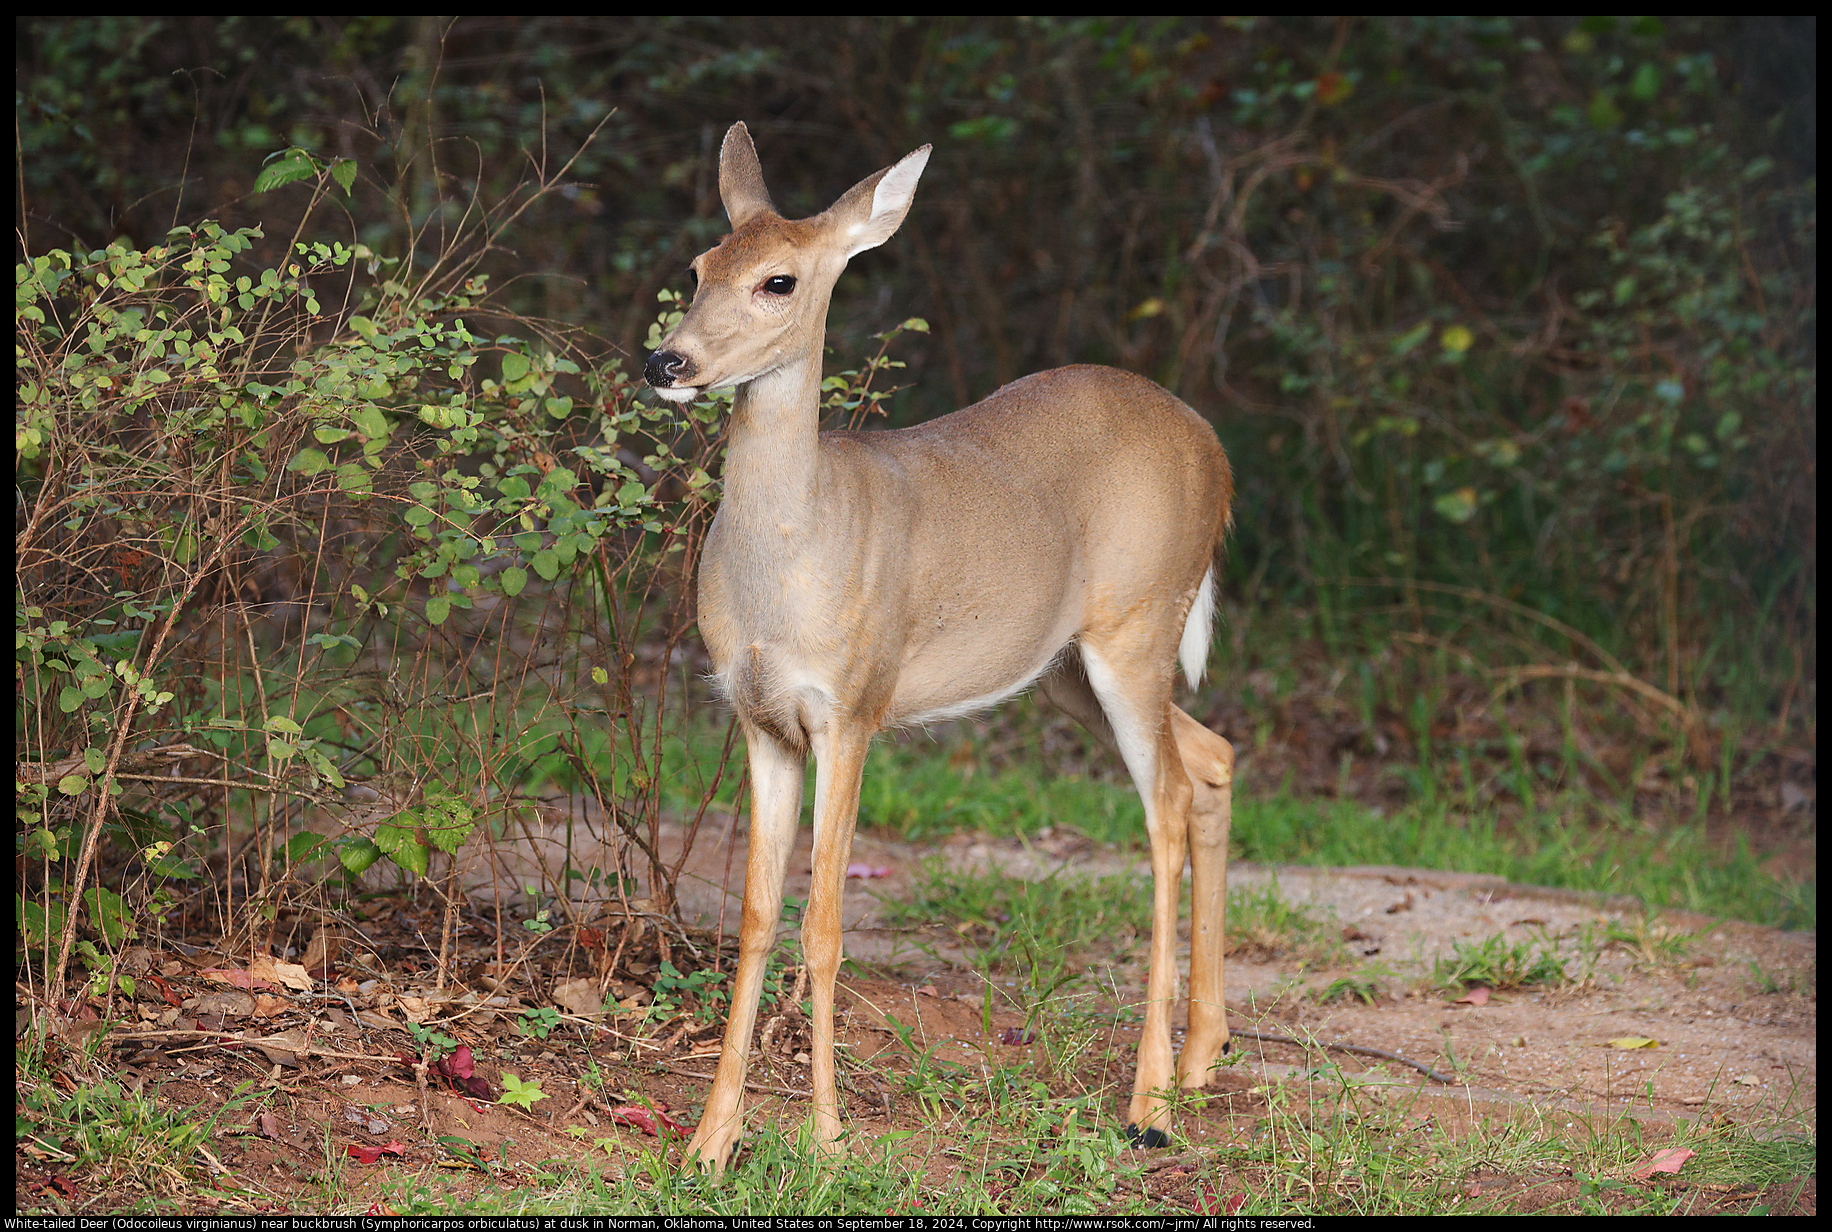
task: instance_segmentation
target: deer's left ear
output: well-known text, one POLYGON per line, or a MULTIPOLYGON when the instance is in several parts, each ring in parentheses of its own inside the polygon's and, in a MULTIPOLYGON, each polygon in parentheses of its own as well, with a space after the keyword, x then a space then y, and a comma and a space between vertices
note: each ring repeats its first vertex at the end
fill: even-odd
POLYGON ((897 231, 910 209, 916 187, 933 148, 925 144, 895 164, 868 177, 852 188, 825 213, 831 225, 840 230, 847 260, 861 252, 881 245, 897 231))

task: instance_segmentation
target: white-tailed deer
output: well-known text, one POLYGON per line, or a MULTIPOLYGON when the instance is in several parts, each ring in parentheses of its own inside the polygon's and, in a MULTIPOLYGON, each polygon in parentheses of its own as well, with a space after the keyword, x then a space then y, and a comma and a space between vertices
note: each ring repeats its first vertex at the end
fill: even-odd
POLYGON ((661 397, 686 402, 708 389, 735 387, 721 505, 703 548, 698 618, 721 691, 735 708, 747 741, 753 803, 736 980, 718 1070, 687 1156, 718 1170, 741 1134, 743 1093, 765 963, 774 941, 809 750, 817 759, 812 886, 802 934, 813 999, 813 1128, 824 1149, 842 1133, 833 1056, 834 983, 841 960, 841 898, 868 743, 882 729, 964 716, 1035 685, 1121 755, 1144 802, 1155 885, 1148 1003, 1129 1115, 1134 1142, 1163 1144, 1169 1087, 1202 1087, 1229 1040, 1222 998, 1225 872, 1232 780, 1232 746, 1171 704, 1175 662, 1195 685, 1208 655, 1215 594, 1214 561, 1230 519, 1231 469, 1212 428, 1168 391, 1137 375, 1096 365, 1061 368, 1017 380, 976 405, 919 426, 895 431, 819 431, 824 328, 832 289, 850 258, 889 239, 908 213, 930 146, 863 180, 820 216, 791 222, 774 212, 747 127, 736 123, 722 142, 719 185, 733 231, 692 263, 699 284, 688 312, 646 362, 646 379, 661 397), (1187 849, 1193 878, 1189 1029, 1179 1068, 1172 1063, 1179 887, 1187 849))

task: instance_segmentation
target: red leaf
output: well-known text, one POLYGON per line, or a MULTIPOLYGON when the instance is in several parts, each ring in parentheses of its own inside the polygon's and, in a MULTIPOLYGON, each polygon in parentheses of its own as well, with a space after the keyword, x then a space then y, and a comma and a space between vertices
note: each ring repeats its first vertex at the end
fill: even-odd
POLYGON ((365 1211, 365 1215, 370 1217, 389 1216, 398 1216, 399 1212, 383 1203, 376 1201, 365 1211))
POLYGON ((278 1119, 275 1114, 271 1112, 263 1112, 257 1115, 257 1122, 260 1133, 264 1136, 278 1140, 281 1136, 278 1119))
POLYGON ((1033 1042, 1033 1036, 1027 1029, 1015 1027, 1007 1027, 1002 1030, 1000 1037, 1001 1044, 1008 1045, 1026 1045, 1033 1042))
POLYGON ((494 1100, 495 1092, 489 1081, 481 1075, 473 1075, 459 1080, 458 1084, 473 1097, 480 1100, 494 1100))
POLYGON ((1490 989, 1484 986, 1476 986, 1469 989, 1463 997, 1457 999, 1453 1004, 1468 1004, 1475 1007, 1483 1006, 1487 1004, 1490 994, 1490 989))
POLYGON ((1682 1148, 1671 1148, 1658 1152, 1636 1164, 1629 1172, 1631 1178, 1638 1181, 1647 1181, 1654 1173, 1678 1173, 1685 1161, 1695 1154, 1693 1150, 1682 1148))
POLYGON ((450 1079, 470 1079, 475 1071, 475 1064, 471 1048, 462 1044, 456 1047, 451 1055, 437 1062, 436 1069, 441 1075, 450 1079))
POLYGON ((404 1155, 406 1148, 404 1144, 392 1140, 386 1144, 372 1145, 352 1143, 346 1146, 347 1153, 361 1162, 369 1164, 376 1163, 383 1154, 404 1155))
POLYGON ((1198 1194, 1193 1203, 1193 1207, 1197 1213, 1208 1215, 1236 1215, 1246 1202, 1247 1196, 1244 1191, 1239 1191, 1223 1196, 1213 1189, 1208 1189, 1198 1194))
POLYGON ((868 879, 888 877, 892 870, 886 866, 876 866, 864 863, 853 863, 848 865, 846 872, 846 878, 868 879))
POLYGON ((674 1133, 686 1133, 687 1128, 669 1116, 662 1107, 652 1109, 634 1105, 621 1105, 611 1110, 612 1122, 636 1128, 651 1136, 660 1136, 661 1129, 665 1128, 674 1133))

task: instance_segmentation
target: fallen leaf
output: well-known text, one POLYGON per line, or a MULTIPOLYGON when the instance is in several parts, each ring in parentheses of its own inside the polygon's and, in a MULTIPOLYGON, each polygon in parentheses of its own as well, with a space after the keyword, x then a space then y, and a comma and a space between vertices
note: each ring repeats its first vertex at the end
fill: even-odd
POLYGON ((447 1057, 443 1058, 434 1065, 433 1069, 454 1087, 478 1099, 489 1100, 494 1098, 494 1090, 488 1080, 475 1072, 475 1062, 471 1048, 467 1045, 460 1045, 447 1057))
POLYGON ((238 1018, 251 1015, 255 1008, 254 996, 248 992, 233 988, 210 990, 200 993, 191 1007, 199 1022, 199 1030, 216 1030, 222 1027, 224 1018, 238 1018))
POLYGON ((301 1054, 309 1054, 309 1038, 306 1030, 296 1028, 270 1035, 257 1035, 252 1032, 245 1033, 243 1038, 254 1044, 266 1057, 270 1063, 291 1068, 298 1068, 301 1054))
POLYGON ((284 998, 262 993, 255 996, 251 1012, 253 1016, 261 1018, 273 1017, 291 1008, 291 1003, 284 998))
POLYGON ((1032 1043, 1034 1038, 1031 1032, 1023 1028, 1013 1027, 1007 1027, 1002 1030, 1000 1037, 1000 1043, 1006 1045, 1026 1045, 1032 1043))
POLYGON ((1247 1196, 1244 1192, 1239 1191, 1223 1196, 1211 1188, 1199 1194, 1194 1200, 1193 1207, 1197 1213, 1208 1215, 1235 1215, 1245 1204, 1247 1196))
POLYGON ((349 1108, 345 1110, 346 1120, 361 1127, 367 1132, 373 1135, 379 1136, 388 1132, 392 1128, 388 1121, 372 1117, 367 1113, 359 1109, 349 1108))
POLYGON ((1629 1172, 1631 1178, 1638 1181, 1644 1181, 1656 1173, 1678 1173, 1685 1161, 1693 1156, 1696 1152, 1685 1148, 1671 1148, 1658 1152, 1634 1165, 1629 1172))
POLYGON ((307 971, 323 969, 334 965, 341 952, 342 938, 337 929, 327 927, 319 929, 308 944, 300 964, 307 971))
POLYGON ((438 1007, 432 999, 403 994, 396 999, 408 1021, 415 1024, 423 1024, 430 1018, 436 1016, 438 1007))
POLYGON ((304 966, 276 960, 267 955, 256 955, 248 962, 248 973, 253 979, 275 981, 294 990, 308 992, 314 989, 315 983, 304 966))
POLYGON ((271 1112, 261 1112, 256 1118, 259 1131, 263 1136, 278 1140, 281 1136, 280 1125, 277 1116, 271 1112))
POLYGON ((458 1079, 471 1077, 474 1072, 475 1066, 473 1053, 469 1045, 461 1043, 447 1056, 439 1060, 436 1064, 437 1071, 446 1077, 458 1079))
POLYGON ((371 1164, 376 1163, 383 1154, 404 1155, 406 1150, 405 1144, 392 1140, 387 1143, 378 1145, 350 1143, 346 1148, 348 1155, 361 1162, 371 1164))
POLYGON ((1633 1049, 1650 1049, 1659 1047, 1657 1040, 1643 1037, 1620 1037, 1607 1042, 1607 1046, 1614 1049, 1628 1050, 1633 1049))
POLYGON ((611 1109, 611 1122, 640 1129, 645 1134, 659 1137, 662 1127, 673 1133, 684 1134, 688 1129, 669 1116, 664 1107, 648 1108, 637 1105, 621 1105, 611 1109))
POLYGON ((1744 1074, 1735 1077, 1731 1080, 1734 1084, 1748 1086, 1757 1086, 1761 1085, 1761 1080, 1753 1074, 1744 1074))
POLYGON ((372 1217, 385 1216, 398 1216, 400 1212, 378 1201, 372 1203, 370 1207, 366 1209, 365 1215, 372 1217))
POLYGON ((263 981, 258 981, 246 971, 238 969, 210 968, 197 973, 204 978, 245 990, 251 990, 257 987, 272 988, 273 984, 263 981))
POLYGON ((596 979, 576 979, 555 985, 550 994, 554 1003, 570 1014, 582 1017, 600 1016, 604 1010, 605 997, 596 979))
POLYGON ((1453 1004, 1468 1004, 1474 1007, 1487 1005, 1491 990, 1487 987, 1478 985, 1470 988, 1463 997, 1458 998, 1453 1004))

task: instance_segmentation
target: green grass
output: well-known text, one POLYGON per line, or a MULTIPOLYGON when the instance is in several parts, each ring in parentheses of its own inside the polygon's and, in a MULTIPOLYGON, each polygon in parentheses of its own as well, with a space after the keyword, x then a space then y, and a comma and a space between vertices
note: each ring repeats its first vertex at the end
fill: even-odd
POLYGON ((245 1082, 212 1111, 199 1107, 176 1108, 159 1098, 158 1088, 134 1089, 108 1078, 97 1078, 97 1060, 85 1054, 80 1059, 58 1046, 66 1059, 61 1067, 53 1065, 42 1037, 36 1031, 21 1040, 16 1065, 16 1139, 21 1152, 49 1166, 100 1178, 117 1188, 119 1203, 114 1209, 160 1209, 172 1196, 210 1178, 203 1156, 225 1118, 232 1123, 252 1100, 245 1082), (72 1068, 86 1072, 87 1081, 69 1078, 72 1068), (63 1082, 53 1073, 54 1068, 64 1068, 63 1082))
POLYGON ((762 1127, 720 1179, 676 1172, 660 1150, 640 1150, 586 1166, 552 1163, 480 1192, 418 1182, 382 1182, 383 1200, 402 1215, 595 1215, 738 1216, 833 1214, 866 1216, 1131 1215, 1191 1213, 1293 1214, 1675 1214, 1717 1210, 1725 1192, 1781 1188, 1780 1199, 1797 1198, 1816 1171, 1816 1139, 1809 1127, 1789 1123, 1752 1127, 1697 1121, 1666 1127, 1630 1112, 1594 1119, 1526 1110, 1513 1119, 1481 1120, 1454 1132, 1410 1099, 1379 1098, 1364 1078, 1324 1065, 1309 1084, 1268 1086, 1267 1104, 1250 1125, 1207 1119, 1200 1144, 1192 1136, 1172 1147, 1201 1146, 1180 1169, 1146 1171, 1154 1157, 1129 1151, 1101 1096, 1043 1083, 1024 1067, 998 1066, 929 1072, 924 1127, 854 1142, 842 1163, 821 1163, 794 1132, 762 1127), (1623 1180, 1637 1162, 1668 1146, 1692 1150, 1679 1179, 1623 1180))
MULTIPOLYGON (((1236 794, 1230 846, 1232 857, 1256 862, 1331 866, 1393 865, 1496 874, 1515 882, 1631 896, 1653 907, 1675 907, 1786 928, 1813 928, 1816 921, 1816 882, 1788 883, 1771 876, 1743 840, 1728 852, 1708 840, 1702 824, 1686 824, 1655 834, 1623 811, 1602 824, 1573 825, 1559 806, 1531 809, 1505 822, 1499 809, 1475 807, 1431 792, 1385 817, 1354 801, 1236 794)), ((946 748, 933 743, 881 741, 872 752, 861 797, 860 820, 915 839, 960 828, 998 835, 1033 834, 1047 827, 1067 827, 1106 842, 1143 844, 1145 838, 1141 805, 1128 784, 1052 777, 1027 765, 1003 774, 962 780, 951 766, 946 748)))
POLYGON ((1497 933, 1473 945, 1453 941, 1453 955, 1436 960, 1431 979, 1437 987, 1457 991, 1480 984, 1499 991, 1537 985, 1562 986, 1570 980, 1563 962, 1550 947, 1530 942, 1509 943, 1497 933))

